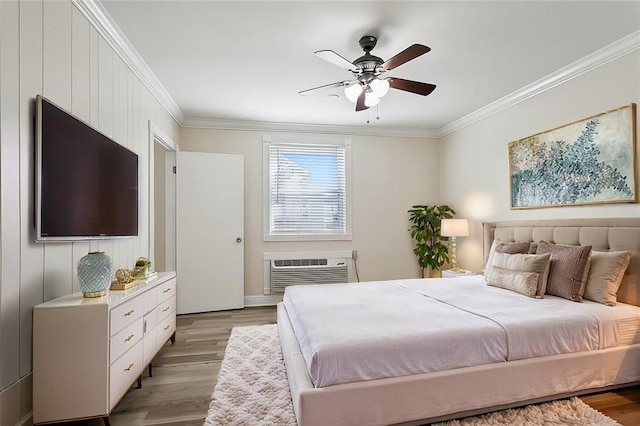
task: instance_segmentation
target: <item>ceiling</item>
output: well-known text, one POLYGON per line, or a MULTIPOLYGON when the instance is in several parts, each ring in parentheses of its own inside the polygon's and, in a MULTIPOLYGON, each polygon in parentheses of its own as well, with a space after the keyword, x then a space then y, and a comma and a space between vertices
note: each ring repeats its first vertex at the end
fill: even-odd
POLYGON ((313 125, 407 128, 436 131, 631 34, 640 30, 640 1, 407 1, 281 1, 134 1, 102 0, 101 5, 148 66, 188 120, 202 119, 232 122, 259 122, 313 125), (313 51, 330 49, 351 61, 363 54, 357 42, 363 35, 375 35, 379 42, 371 53, 386 60, 414 43, 428 45, 432 51, 388 72, 384 75, 437 84, 435 91, 426 97, 392 89, 376 107, 358 113, 339 88, 301 97, 300 90, 351 79, 351 73, 315 56, 313 51))

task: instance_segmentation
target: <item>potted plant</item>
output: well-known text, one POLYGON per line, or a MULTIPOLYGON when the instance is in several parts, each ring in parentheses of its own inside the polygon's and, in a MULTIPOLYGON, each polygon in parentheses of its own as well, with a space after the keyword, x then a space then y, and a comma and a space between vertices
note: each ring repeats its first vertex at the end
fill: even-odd
POLYGON ((418 262, 423 271, 423 277, 434 276, 439 276, 441 266, 449 261, 448 244, 447 245, 448 237, 443 237, 440 233, 442 219, 451 219, 455 213, 449 206, 445 205, 436 206, 420 205, 414 205, 408 212, 410 216, 409 220, 411 224, 410 232, 412 238, 415 242, 416 246, 413 250, 418 259, 418 262))

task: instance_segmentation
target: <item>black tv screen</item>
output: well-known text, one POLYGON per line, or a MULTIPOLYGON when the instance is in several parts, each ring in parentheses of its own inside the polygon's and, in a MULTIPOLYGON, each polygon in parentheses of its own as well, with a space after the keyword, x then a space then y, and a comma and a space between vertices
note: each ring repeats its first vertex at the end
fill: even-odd
POLYGON ((138 197, 139 191, 138 156, 134 153, 41 96, 36 97, 36 241, 69 241, 126 237, 138 236, 138 197))

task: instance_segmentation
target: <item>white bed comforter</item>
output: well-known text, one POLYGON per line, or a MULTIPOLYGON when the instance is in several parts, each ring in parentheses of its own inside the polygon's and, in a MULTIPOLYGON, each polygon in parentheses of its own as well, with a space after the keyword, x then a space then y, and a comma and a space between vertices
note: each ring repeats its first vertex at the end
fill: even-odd
POLYGON ((320 387, 343 383, 408 375, 525 358, 599 349, 618 345, 616 309, 595 303, 577 303, 554 297, 533 299, 505 290, 487 286, 482 276, 451 279, 407 280, 313 286, 298 286, 287 288, 283 301, 314 385, 320 387))

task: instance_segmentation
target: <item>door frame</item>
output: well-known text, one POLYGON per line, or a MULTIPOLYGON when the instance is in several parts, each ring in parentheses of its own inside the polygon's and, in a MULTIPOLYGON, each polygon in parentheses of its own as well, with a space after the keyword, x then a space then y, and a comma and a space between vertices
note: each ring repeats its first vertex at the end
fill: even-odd
MULTIPOLYGON (((148 124, 149 131, 148 162, 148 205, 149 215, 148 228, 149 259, 154 266, 155 256, 155 158, 155 143, 160 144, 173 158, 173 166, 175 166, 175 154, 179 149, 179 144, 175 142, 172 138, 156 126, 149 119, 148 124)), ((171 174, 166 176, 165 187, 167 190, 165 194, 166 203, 165 226, 166 237, 165 241, 170 243, 165 244, 165 260, 168 268, 176 269, 176 253, 175 246, 176 224, 175 212, 176 206, 176 197, 175 174, 171 174), (168 186, 167 182, 169 179, 173 179, 173 184, 168 186)))

